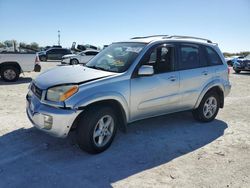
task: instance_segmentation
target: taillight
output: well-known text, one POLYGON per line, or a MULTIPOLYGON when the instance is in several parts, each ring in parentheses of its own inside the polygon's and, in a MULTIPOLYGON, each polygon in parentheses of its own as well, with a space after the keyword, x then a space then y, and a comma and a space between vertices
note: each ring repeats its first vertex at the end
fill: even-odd
POLYGON ((40 64, 40 60, 38 56, 36 56, 35 63, 36 64, 40 64))

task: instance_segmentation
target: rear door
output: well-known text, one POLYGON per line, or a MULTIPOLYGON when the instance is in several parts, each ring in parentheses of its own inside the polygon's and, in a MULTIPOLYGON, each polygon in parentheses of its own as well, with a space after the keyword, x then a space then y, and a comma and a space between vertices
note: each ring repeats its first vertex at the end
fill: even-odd
POLYGON ((179 56, 178 63, 178 69, 180 72, 180 84, 181 100, 181 104, 182 110, 192 109, 194 107, 199 96, 204 87, 211 81, 214 75, 214 71, 209 68, 208 69, 208 64, 203 47, 199 45, 190 43, 184 43, 179 45, 178 52, 179 56))
POLYGON ((219 79, 224 78, 226 81, 228 78, 228 74, 227 65, 224 65, 219 55, 218 54, 212 47, 206 46, 205 48, 204 46, 206 56, 207 58, 209 67, 208 68, 215 73, 215 76, 219 79))
POLYGON ((148 117, 164 114, 169 112, 176 111, 179 107, 180 98, 179 93, 179 72, 175 70, 175 49, 173 45, 161 44, 153 47, 148 51, 140 64, 136 70, 134 75, 131 79, 131 97, 130 103, 131 109, 130 116, 132 121, 148 117), (138 70, 141 65, 149 65, 153 66, 154 70, 154 74, 150 76, 138 76, 138 70))

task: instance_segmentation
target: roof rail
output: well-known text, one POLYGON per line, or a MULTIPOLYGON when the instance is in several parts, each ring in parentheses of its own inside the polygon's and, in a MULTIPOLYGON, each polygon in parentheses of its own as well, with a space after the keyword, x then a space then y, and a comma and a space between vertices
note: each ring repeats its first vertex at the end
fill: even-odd
POLYGON ((133 39, 140 39, 154 37, 167 37, 170 35, 150 35, 150 36, 136 37, 130 38, 133 39))
POLYGON ((193 39, 202 40, 207 42, 208 43, 213 43, 211 40, 197 37, 187 36, 175 35, 171 35, 173 36, 167 36, 163 38, 185 38, 189 39, 187 38, 193 39))

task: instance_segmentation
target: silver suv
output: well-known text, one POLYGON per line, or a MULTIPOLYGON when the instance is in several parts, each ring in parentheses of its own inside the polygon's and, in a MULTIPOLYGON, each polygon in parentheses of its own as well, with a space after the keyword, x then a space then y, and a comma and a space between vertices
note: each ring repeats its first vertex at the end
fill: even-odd
POLYGON ((110 146, 118 128, 125 130, 128 123, 147 118, 180 111, 188 110, 192 111, 194 118, 203 122, 210 122, 216 117, 218 110, 224 106, 224 98, 231 90, 228 68, 223 56, 217 45, 209 40, 200 38, 183 36, 163 36, 135 37, 128 41, 114 43, 102 51, 84 66, 78 65, 57 67, 41 74, 30 84, 27 96, 27 115, 34 126, 41 130, 58 137, 66 137, 71 130, 75 129, 79 147, 90 153, 100 153, 110 146))

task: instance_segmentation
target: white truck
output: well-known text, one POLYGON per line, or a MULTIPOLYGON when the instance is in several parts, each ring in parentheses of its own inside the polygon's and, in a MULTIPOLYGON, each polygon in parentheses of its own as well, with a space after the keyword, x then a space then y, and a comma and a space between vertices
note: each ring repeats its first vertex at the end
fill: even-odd
POLYGON ((19 79, 19 75, 23 72, 32 72, 30 71, 40 72, 41 68, 39 60, 37 57, 36 53, 31 53, 13 52, 1 52, 0 55, 0 75, 3 80, 9 82, 13 82, 18 80, 19 79))

